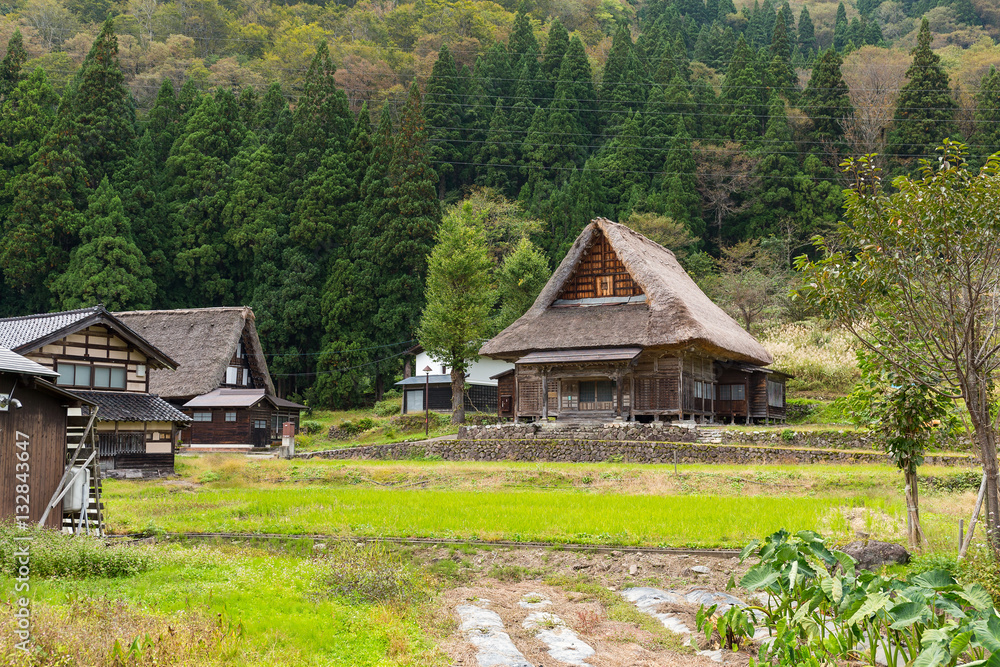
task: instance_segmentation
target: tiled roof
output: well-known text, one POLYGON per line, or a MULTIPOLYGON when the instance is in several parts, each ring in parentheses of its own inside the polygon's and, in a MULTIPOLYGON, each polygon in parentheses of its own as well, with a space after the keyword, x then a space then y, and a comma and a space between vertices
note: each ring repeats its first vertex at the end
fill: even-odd
POLYGON ((0 347, 15 349, 21 346, 43 338, 96 314, 102 309, 99 305, 88 308, 54 313, 33 315, 0 319, 0 347))
POLYGON ((290 409, 306 409, 306 406, 272 396, 267 394, 265 389, 235 388, 219 388, 194 398, 185 403, 183 407, 188 408, 244 408, 251 407, 263 399, 267 400, 276 407, 290 409))
POLYGON ((8 372, 12 373, 43 377, 58 377, 58 373, 26 358, 5 348, 0 347, 0 372, 8 372))
POLYGON ((98 421, 161 421, 190 422, 191 418, 164 400, 151 394, 122 392, 90 391, 74 391, 73 393, 95 403, 99 406, 98 421))
POLYGON ((266 389, 238 389, 220 388, 196 397, 186 402, 183 407, 190 408, 233 407, 251 407, 266 397, 266 389))

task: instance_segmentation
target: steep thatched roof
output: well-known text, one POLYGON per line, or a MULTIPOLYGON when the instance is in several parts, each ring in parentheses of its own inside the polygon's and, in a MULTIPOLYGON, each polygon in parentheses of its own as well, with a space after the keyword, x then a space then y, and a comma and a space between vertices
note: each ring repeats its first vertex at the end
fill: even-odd
POLYGON ((764 365, 772 363, 773 359, 768 351, 734 320, 708 298, 681 267, 673 253, 623 225, 599 217, 585 228, 527 313, 483 346, 480 354, 513 361, 529 351, 563 349, 632 346, 670 348, 697 348, 714 356, 764 365), (587 250, 603 234, 645 296, 645 302, 563 307, 554 303, 587 250))
POLYGON ((221 307, 215 308, 122 312, 114 314, 126 325, 169 354, 179 364, 174 372, 152 371, 150 375, 150 391, 168 399, 189 398, 212 391, 224 383, 227 368, 245 329, 246 333, 246 350, 253 372, 264 382, 268 394, 274 395, 274 388, 267 369, 267 365, 256 330, 253 312, 249 307, 221 307))

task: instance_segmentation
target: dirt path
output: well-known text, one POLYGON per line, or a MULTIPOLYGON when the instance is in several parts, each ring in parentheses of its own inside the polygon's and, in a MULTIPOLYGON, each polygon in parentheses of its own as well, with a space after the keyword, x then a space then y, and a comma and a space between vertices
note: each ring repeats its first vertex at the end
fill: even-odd
POLYGON ((720 651, 696 631, 697 598, 724 592, 731 574, 738 579, 747 568, 732 558, 720 559, 637 553, 588 553, 518 549, 428 548, 413 554, 456 584, 442 597, 438 614, 449 619, 451 631, 441 645, 457 667, 506 667, 579 665, 593 667, 665 665, 715 666, 721 663, 738 667, 748 665, 748 653, 720 651))

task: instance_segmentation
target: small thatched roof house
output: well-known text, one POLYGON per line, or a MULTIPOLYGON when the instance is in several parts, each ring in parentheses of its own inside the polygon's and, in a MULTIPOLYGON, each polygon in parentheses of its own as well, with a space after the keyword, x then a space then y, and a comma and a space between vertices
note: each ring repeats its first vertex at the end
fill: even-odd
POLYGON ((194 446, 205 445, 265 446, 280 436, 281 423, 289 421, 299 424, 299 411, 305 407, 285 400, 254 401, 252 406, 244 405, 245 390, 258 390, 259 398, 275 399, 275 389, 269 374, 265 355, 256 329, 253 311, 248 307, 216 307, 210 308, 121 312, 115 315, 132 329, 161 349, 166 350, 177 363, 177 369, 171 373, 150 372, 150 389, 180 408, 193 419, 192 426, 181 434, 185 442, 194 446), (209 408, 196 400, 210 394, 213 399, 209 408))
POLYGON ((252 309, 248 307, 219 307, 213 308, 117 312, 115 316, 158 348, 168 351, 178 366, 173 372, 152 371, 150 375, 150 390, 170 401, 188 400, 227 384, 237 386, 266 388, 271 395, 275 390, 267 371, 267 365, 256 330, 252 309), (231 365, 236 366, 236 380, 232 379, 231 365), (237 356, 241 359, 237 365, 229 363, 237 356))
POLYGON ((702 292, 669 251, 625 226, 599 218, 585 228, 527 313, 483 346, 482 355, 515 363, 516 370, 500 389, 502 404, 505 387, 511 398, 511 416, 519 418, 591 418, 628 417, 646 420, 654 418, 784 418, 784 375, 763 368, 774 360, 765 348, 702 292))

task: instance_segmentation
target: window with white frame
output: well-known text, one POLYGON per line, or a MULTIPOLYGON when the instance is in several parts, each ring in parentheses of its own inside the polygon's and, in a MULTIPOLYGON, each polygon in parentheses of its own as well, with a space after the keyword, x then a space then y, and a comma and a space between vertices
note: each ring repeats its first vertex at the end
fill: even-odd
POLYGON ((212 412, 194 412, 192 418, 194 422, 212 422, 212 412))
POLYGON ((237 413, 235 412, 226 412, 225 415, 225 421, 228 422, 236 422, 237 420, 237 413))

